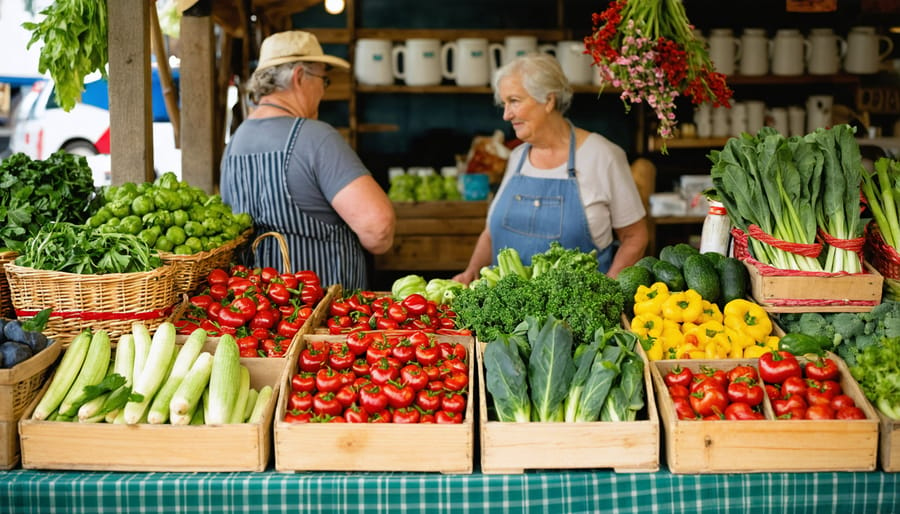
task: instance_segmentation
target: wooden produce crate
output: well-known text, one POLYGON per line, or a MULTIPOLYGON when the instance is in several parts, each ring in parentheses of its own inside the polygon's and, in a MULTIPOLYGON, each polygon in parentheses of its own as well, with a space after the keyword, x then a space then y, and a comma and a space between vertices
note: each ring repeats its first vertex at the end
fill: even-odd
POLYGON ((251 387, 258 389, 266 385, 273 386, 273 394, 260 423, 206 425, 134 424, 136 425, 50 421, 30 419, 39 398, 35 399, 18 423, 22 449, 22 467, 31 469, 89 470, 140 472, 145 471, 175 472, 228 471, 264 471, 271 457, 271 425, 276 401, 282 381, 283 365, 280 359, 241 359, 241 364, 250 369, 251 387))
MULTIPOLYGON (((473 472, 474 420, 475 389, 472 385, 474 369, 473 338, 466 336, 436 336, 438 340, 464 344, 468 350, 470 383, 464 420, 459 424, 331 423, 289 423, 284 421, 288 399, 291 393, 290 380, 298 368, 295 358, 284 377, 275 414, 274 429, 275 467, 277 471, 384 471, 407 472, 438 472, 446 474, 469 474, 473 472), (413 448, 417 447, 427 448, 428 457, 413 448)), ((300 351, 312 340, 343 341, 346 335, 307 334, 302 338, 300 351)))
POLYGON ((467 265, 478 238, 484 228, 489 203, 485 201, 435 201, 433 202, 398 202, 393 204, 397 219, 394 245, 387 253, 375 256, 374 265, 376 269, 404 271, 413 270, 463 270, 467 265))
POLYGON ((646 399, 646 418, 630 422, 543 423, 539 422, 502 422, 489 419, 487 405, 490 400, 485 386, 483 358, 484 342, 478 342, 478 355, 479 426, 481 469, 484 474, 523 473, 527 470, 591 468, 612 468, 618 472, 654 472, 659 470, 659 422, 649 369, 649 361, 638 343, 637 348, 644 362, 644 384, 646 399))
POLYGON ((829 355, 840 367, 842 388, 866 414, 866 420, 800 420, 776 419, 772 406, 767 397, 762 401, 766 420, 679 420, 663 378, 667 372, 678 366, 689 368, 696 373, 704 366, 727 371, 740 364, 758 367, 758 359, 686 360, 654 361, 650 367, 665 432, 664 443, 668 469, 674 473, 815 472, 822 471, 871 471, 875 469, 878 444, 878 416, 851 375, 845 363, 836 356, 829 355))
POLYGON ((9 369, 0 369, 0 469, 9 469, 19 464, 20 448, 17 425, 19 419, 31 403, 40 393, 61 351, 62 345, 55 341, 43 350, 25 361, 9 369))
POLYGON ((879 455, 882 469, 887 472, 895 472, 900 471, 900 421, 891 419, 879 411, 877 413, 880 420, 880 448, 879 455))
POLYGON ((865 266, 867 273, 859 274, 823 276, 783 275, 764 274, 755 263, 744 260, 745 265, 749 272, 752 295, 754 300, 770 312, 868 312, 881 302, 884 277, 866 261, 865 266))

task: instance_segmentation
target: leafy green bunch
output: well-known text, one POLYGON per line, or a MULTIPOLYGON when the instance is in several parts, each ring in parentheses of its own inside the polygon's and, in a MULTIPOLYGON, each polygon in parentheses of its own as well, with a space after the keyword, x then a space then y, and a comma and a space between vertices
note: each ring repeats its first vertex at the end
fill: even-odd
POLYGON ((108 20, 106 0, 56 0, 40 13, 43 17, 39 22, 25 22, 22 27, 32 32, 27 49, 39 41, 43 43, 37 69, 43 74, 49 72, 56 85, 55 94, 59 105, 67 112, 71 110, 80 97, 83 90, 85 76, 93 72, 100 72, 103 77, 107 77, 106 66, 108 62, 108 20))
POLYGON ((51 222, 62 221, 82 223, 89 217, 97 201, 91 171, 84 157, 58 151, 44 160, 34 160, 23 153, 17 153, 0 162, 0 250, 21 252, 26 240, 51 222))

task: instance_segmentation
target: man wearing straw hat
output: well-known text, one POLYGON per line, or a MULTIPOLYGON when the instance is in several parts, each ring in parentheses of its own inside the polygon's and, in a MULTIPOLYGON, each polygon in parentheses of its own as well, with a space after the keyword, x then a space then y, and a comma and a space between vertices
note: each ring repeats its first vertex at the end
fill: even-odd
MULTIPOLYGON (((341 135, 331 126, 318 120, 318 107, 330 82, 328 75, 330 69, 348 70, 350 64, 342 58, 324 54, 315 36, 307 32, 292 30, 271 35, 263 41, 257 67, 246 86, 250 97, 257 107, 239 127, 226 148, 221 164, 221 197, 237 212, 247 212, 253 217, 257 234, 272 231, 280 232, 287 241, 293 270, 309 269, 316 272, 324 285, 341 284, 344 289, 368 289, 364 249, 376 255, 386 252, 393 244, 395 217, 392 205, 386 194, 341 135)), ((265 238, 246 264, 254 266, 271 266, 281 270, 281 254, 275 238, 265 238)))

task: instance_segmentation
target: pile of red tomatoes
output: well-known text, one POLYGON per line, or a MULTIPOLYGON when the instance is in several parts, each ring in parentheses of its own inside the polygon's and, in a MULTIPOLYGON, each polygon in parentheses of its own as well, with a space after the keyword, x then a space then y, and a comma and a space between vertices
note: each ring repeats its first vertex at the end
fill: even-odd
POLYGON ((252 268, 237 264, 229 269, 214 269, 206 276, 207 288, 189 299, 189 305, 178 325, 179 334, 189 334, 199 327, 205 330, 213 337, 230 334, 236 338, 242 357, 284 357, 294 336, 302 327, 324 295, 320 280, 315 272, 307 270, 290 273, 280 273, 272 267, 252 268))

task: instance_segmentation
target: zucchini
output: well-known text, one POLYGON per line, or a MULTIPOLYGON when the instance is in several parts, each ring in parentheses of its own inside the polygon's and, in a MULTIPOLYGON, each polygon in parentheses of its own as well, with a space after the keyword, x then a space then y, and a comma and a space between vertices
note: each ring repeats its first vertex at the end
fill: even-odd
POLYGON ((273 389, 271 386, 267 385, 260 389, 253 410, 247 420, 248 423, 257 423, 261 422, 265 410, 273 394, 273 389))
POLYGON ((92 338, 92 330, 86 329, 76 336, 65 351, 45 393, 35 408, 32 417, 38 420, 45 420, 58 408, 77 377, 84 363, 92 338))
MULTIPOLYGON (((174 324, 170 322, 164 322, 156 330, 152 338, 146 360, 139 374, 134 376, 133 393, 141 395, 141 400, 129 401, 125 406, 125 423, 134 424, 146 417, 147 410, 154 396, 164 381, 174 355, 176 335, 174 324)), ((135 343, 139 338, 135 334, 135 343)), ((137 352, 134 358, 138 358, 137 352)))
POLYGON ((749 274, 743 262, 733 257, 726 257, 720 261, 718 270, 719 274, 721 289, 720 304, 724 305, 734 299, 747 297, 748 292, 749 274))
POLYGON ((59 407, 60 414, 69 417, 76 416, 81 405, 87 401, 88 397, 85 391, 85 387, 99 384, 106 375, 110 365, 111 345, 107 330, 98 330, 93 333, 86 357, 79 373, 59 407))
POLYGON ((242 423, 247 421, 250 417, 257 401, 259 392, 255 388, 251 388, 249 392, 242 417, 242 423))
POLYGON ((244 419, 244 413, 249 396, 250 384, 250 375, 249 370, 246 366, 240 365, 240 378, 238 391, 238 395, 233 408, 230 423, 235 424, 243 423, 244 419))
POLYGON ((239 393, 241 368, 239 357, 239 349, 233 336, 225 333, 220 339, 214 355, 209 384, 209 407, 205 417, 206 424, 222 424, 229 423, 239 393))
POLYGON ((186 424, 191 420, 191 415, 200 403, 203 392, 207 388, 212 367, 213 355, 208 352, 203 352, 198 355, 190 369, 181 382, 169 403, 169 416, 173 424, 186 424))
POLYGON ((150 409, 147 415, 148 422, 152 424, 160 424, 168 421, 170 413, 170 402, 181 383, 200 353, 206 341, 207 331, 198 328, 192 333, 181 347, 175 359, 170 372, 164 383, 154 397, 150 405, 150 409))

